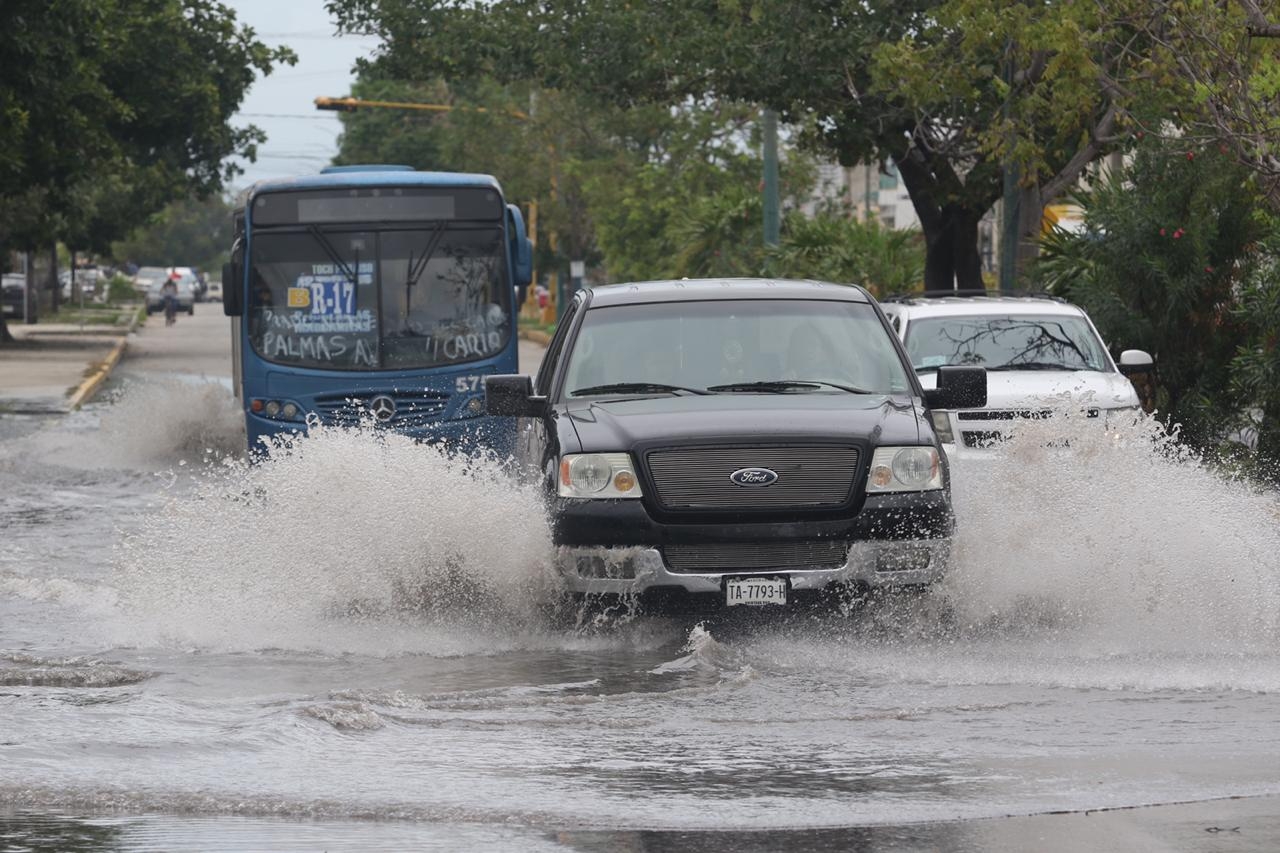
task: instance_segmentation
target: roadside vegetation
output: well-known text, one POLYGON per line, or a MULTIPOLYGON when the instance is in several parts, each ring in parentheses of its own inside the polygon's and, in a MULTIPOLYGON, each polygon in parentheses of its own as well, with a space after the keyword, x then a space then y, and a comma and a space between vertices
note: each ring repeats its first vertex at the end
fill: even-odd
POLYGON ((1086 308, 1108 342, 1157 353, 1148 402, 1170 423, 1180 424, 1182 438, 1197 447, 1275 476, 1280 448, 1280 225, 1255 172, 1239 164, 1224 146, 1181 140, 1136 140, 1124 166, 1074 197, 1085 212, 1085 229, 1078 233, 1056 230, 1045 236, 1032 280, 1086 308))
MULTIPOLYGON (((231 157, 252 157, 264 135, 254 126, 233 126, 232 119, 254 79, 295 58, 287 48, 267 46, 224 5, 208 0, 8 0, 0 6, 0 264, 15 250, 53 256, 58 242, 77 252, 109 253, 111 241, 120 239, 174 199, 215 195, 235 172, 231 157)), ((12 339, 0 318, 0 343, 12 339)), ((49 275, 49 286, 56 288, 56 275, 49 275)))

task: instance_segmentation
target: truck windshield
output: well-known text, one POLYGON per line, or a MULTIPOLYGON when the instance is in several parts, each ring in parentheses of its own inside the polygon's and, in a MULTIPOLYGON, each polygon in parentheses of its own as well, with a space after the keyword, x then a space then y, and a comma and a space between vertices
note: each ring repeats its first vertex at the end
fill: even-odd
POLYGON ((509 342, 511 299, 507 282, 502 228, 493 225, 475 227, 438 223, 392 230, 360 230, 312 226, 305 231, 257 232, 252 237, 249 306, 249 333, 254 349, 268 361, 315 368, 350 370, 431 368, 477 360, 499 354, 509 342))
POLYGON ((660 394, 664 386, 679 392, 750 393, 846 393, 850 390, 878 394, 907 393, 909 377, 885 327, 870 304, 835 300, 716 300, 597 307, 587 311, 572 349, 564 389, 569 397, 593 397, 614 394, 660 394))
POLYGON ((980 365, 990 369, 1065 370, 1107 370, 1103 346, 1084 317, 1069 315, 1017 315, 956 316, 919 318, 909 322, 905 345, 916 372, 931 371, 945 365, 980 365))

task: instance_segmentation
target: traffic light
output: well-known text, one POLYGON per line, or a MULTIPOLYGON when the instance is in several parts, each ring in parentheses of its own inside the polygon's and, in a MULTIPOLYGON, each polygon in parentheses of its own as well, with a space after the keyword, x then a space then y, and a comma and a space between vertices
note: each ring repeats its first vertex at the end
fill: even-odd
POLYGON ((351 98, 334 98, 321 96, 316 98, 314 102, 317 109, 324 110, 347 112, 355 112, 358 108, 358 100, 351 98))

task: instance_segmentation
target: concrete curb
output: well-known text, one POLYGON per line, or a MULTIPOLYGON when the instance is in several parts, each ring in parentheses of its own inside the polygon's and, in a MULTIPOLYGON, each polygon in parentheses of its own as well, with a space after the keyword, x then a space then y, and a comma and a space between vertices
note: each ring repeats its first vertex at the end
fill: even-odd
POLYGON ((544 347, 548 346, 551 340, 551 336, 544 332, 537 330, 529 330, 523 329, 519 331, 519 337, 539 344, 544 347))
POLYGON ((92 368, 90 373, 80 384, 71 395, 68 406, 72 411, 77 410, 99 390, 121 358, 127 346, 127 337, 117 342, 105 359, 92 368))

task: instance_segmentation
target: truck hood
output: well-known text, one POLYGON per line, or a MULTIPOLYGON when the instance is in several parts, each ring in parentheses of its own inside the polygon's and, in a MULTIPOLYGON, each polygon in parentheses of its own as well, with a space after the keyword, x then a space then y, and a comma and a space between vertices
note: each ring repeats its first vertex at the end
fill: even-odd
POLYGON ((669 396, 635 399, 569 401, 564 410, 584 452, 626 451, 636 446, 673 442, 737 440, 843 440, 869 441, 875 445, 918 444, 927 432, 910 396, 834 394, 725 394, 710 396, 669 396))
MULTIPOLYGON (((1074 405, 1104 409, 1138 406, 1139 399, 1130 381, 1120 373, 1092 371, 1056 371, 1025 370, 1021 371, 987 371, 987 409, 1007 409, 1033 406, 1050 407, 1074 405)), ((937 373, 931 372, 918 376, 924 389, 936 388, 937 373)))

